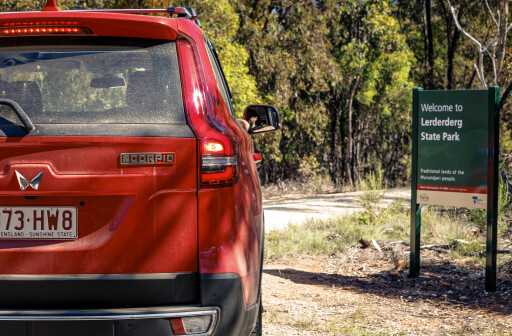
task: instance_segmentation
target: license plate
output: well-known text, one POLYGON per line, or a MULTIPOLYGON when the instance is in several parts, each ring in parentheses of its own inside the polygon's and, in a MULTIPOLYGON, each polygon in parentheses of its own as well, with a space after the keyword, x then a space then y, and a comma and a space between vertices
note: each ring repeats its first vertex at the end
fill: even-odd
POLYGON ((73 239, 77 238, 77 207, 0 207, 0 239, 27 239, 48 240, 55 239, 60 240, 73 239))

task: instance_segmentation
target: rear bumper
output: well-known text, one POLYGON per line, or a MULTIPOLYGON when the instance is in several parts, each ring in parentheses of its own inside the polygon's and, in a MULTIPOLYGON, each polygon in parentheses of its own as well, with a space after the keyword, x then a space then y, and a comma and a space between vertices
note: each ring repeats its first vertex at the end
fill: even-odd
POLYGON ((93 335, 98 336, 169 336, 174 335, 169 320, 173 318, 201 316, 208 315, 212 317, 212 322, 208 330, 200 335, 245 336, 250 334, 255 325, 259 306, 259 302, 249 307, 245 307, 243 291, 240 277, 235 274, 204 274, 199 276, 201 305, 154 306, 150 307, 103 309, 0 309, 0 329, 3 334, 11 336, 58 336, 62 335, 87 336, 93 335))
POLYGON ((244 296, 243 292, 241 278, 236 274, 225 273, 221 274, 202 274, 200 279, 201 287, 201 300, 202 306, 215 306, 220 308, 220 316, 219 323, 214 331, 213 335, 222 336, 246 336, 250 335, 256 324, 260 302, 259 301, 248 307, 245 306, 244 296))
POLYGON ((129 320, 154 319, 168 319, 182 317, 188 317, 204 315, 209 315, 214 316, 217 320, 219 313, 219 309, 215 307, 145 307, 143 308, 102 309, 87 309, 81 310, 77 309, 65 310, 22 310, 18 309, 14 310, 0 310, 0 321, 57 321, 61 322, 68 321, 106 321, 129 320))
POLYGON ((7 335, 14 336, 32 336, 81 335, 109 336, 126 335, 173 335, 169 319, 207 315, 212 316, 212 323, 206 332, 199 335, 211 335, 218 321, 219 309, 215 307, 146 307, 144 308, 106 309, 66 310, 6 310, 0 311, 0 330, 7 335))
POLYGON ((149 307, 197 305, 199 301, 199 277, 197 273, 155 273, 153 274, 123 274, 39 275, 0 275, 0 287, 2 291, 0 298, 0 310, 11 309, 28 309, 32 310, 45 309, 74 309, 124 307, 149 307))

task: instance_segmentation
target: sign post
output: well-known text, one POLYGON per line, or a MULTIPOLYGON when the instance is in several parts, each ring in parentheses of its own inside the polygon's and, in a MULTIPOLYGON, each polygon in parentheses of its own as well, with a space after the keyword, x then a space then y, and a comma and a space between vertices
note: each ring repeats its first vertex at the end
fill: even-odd
POLYGON ((497 205, 498 129, 497 125, 498 117, 499 87, 491 87, 487 90, 477 90, 425 91, 420 88, 413 89, 413 144, 411 210, 411 239, 410 276, 415 277, 419 275, 420 257, 421 205, 436 205, 483 209, 487 209, 488 219, 486 285, 486 290, 495 290, 496 258, 497 205))
POLYGON ((500 91, 499 87, 489 87, 489 122, 488 120, 489 129, 488 139, 489 145, 488 178, 488 186, 487 219, 486 265, 486 282, 485 287, 487 291, 495 292, 496 288, 497 245, 497 231, 498 209, 498 195, 499 173, 498 169, 499 163, 499 109, 500 91))

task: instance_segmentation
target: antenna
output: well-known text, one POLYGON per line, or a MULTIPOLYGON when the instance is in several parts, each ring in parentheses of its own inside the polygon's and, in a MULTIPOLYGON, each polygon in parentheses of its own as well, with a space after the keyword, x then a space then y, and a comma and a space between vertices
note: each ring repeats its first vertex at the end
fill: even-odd
POLYGON ((56 0, 47 0, 46 5, 43 7, 42 11, 58 11, 57 4, 56 5, 56 0))

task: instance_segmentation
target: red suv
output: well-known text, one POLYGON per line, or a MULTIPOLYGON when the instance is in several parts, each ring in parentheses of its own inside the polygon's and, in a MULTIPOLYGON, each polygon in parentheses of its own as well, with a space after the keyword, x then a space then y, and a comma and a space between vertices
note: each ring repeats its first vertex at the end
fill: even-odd
POLYGON ((236 119, 230 100, 230 93, 213 44, 204 36, 193 9, 58 11, 54 1, 50 0, 41 12, 0 13, 0 234, 0 329, 2 335, 17 336, 70 335, 119 336, 156 335, 259 335, 261 318, 260 290, 264 234, 260 186, 255 163, 262 158, 254 152, 250 133, 271 131, 279 128, 279 114, 272 106, 252 105, 246 109, 246 121, 236 119), (164 12, 167 16, 140 15, 164 12))

